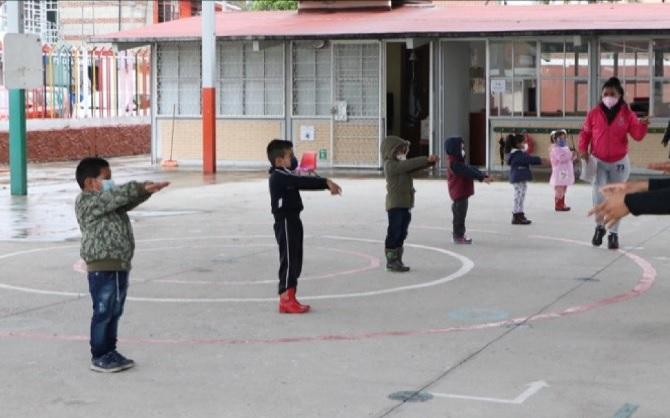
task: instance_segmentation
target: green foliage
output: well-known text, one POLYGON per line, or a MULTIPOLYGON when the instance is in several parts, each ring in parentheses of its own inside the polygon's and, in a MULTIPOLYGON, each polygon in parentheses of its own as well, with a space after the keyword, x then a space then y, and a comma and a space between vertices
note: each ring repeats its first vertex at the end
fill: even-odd
POLYGON ((298 7, 298 0, 254 0, 251 5, 251 9, 256 11, 261 10, 296 10, 298 7))

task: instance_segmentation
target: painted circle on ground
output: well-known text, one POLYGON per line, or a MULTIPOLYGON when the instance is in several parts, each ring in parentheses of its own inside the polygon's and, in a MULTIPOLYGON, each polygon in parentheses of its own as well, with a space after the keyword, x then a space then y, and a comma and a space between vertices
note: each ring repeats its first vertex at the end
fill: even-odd
MULTIPOLYGON (((460 268, 455 272, 448 275, 431 281, 377 290, 359 292, 319 295, 302 295, 300 300, 317 300, 367 297, 432 287, 449 282, 465 275, 474 267, 474 263, 468 258, 462 255, 442 248, 417 244, 406 243, 405 246, 418 249, 436 252, 455 258, 461 263, 460 268)), ((257 298, 170 298, 135 297, 128 296, 127 300, 135 301, 163 303, 233 303, 256 302, 277 302, 277 297, 257 298)), ((4 289, 36 294, 73 297, 87 297, 88 293, 57 291, 10 285, 0 282, 0 289, 4 289)), ((266 238, 274 238, 273 235, 252 235, 246 236, 167 238, 163 238, 144 240, 139 240, 136 242, 164 242, 180 240, 225 239, 266 238)), ((57 249, 78 248, 78 246, 61 246, 57 247, 48 247, 16 252, 0 256, 0 260, 27 254, 46 252, 57 249)), ((319 238, 335 240, 377 244, 383 244, 383 240, 378 240, 341 236, 324 235, 319 238)))

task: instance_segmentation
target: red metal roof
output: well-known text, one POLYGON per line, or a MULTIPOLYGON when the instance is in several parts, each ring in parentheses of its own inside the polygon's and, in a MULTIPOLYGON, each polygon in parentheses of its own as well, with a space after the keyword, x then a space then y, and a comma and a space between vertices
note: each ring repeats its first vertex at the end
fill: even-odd
MULTIPOLYGON (((442 8, 406 6, 387 11, 362 10, 358 11, 314 12, 299 13, 291 11, 244 12, 218 13, 216 17, 216 32, 218 37, 236 39, 353 38, 386 38, 402 36, 475 36, 511 33, 522 34, 557 33, 589 33, 594 32, 615 33, 640 32, 670 34, 670 4, 639 4, 617 3, 615 4, 508 6, 489 5, 485 6, 453 6, 442 8)), ((93 41, 104 42, 146 42, 197 39, 201 36, 201 18, 197 16, 96 37, 93 41)))

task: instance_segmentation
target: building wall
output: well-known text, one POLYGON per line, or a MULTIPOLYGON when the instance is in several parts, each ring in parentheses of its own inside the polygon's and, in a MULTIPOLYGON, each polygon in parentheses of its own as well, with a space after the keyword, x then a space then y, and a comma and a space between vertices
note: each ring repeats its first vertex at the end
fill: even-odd
POLYGON ((317 159, 318 164, 324 164, 329 165, 332 154, 331 143, 331 124, 329 119, 294 119, 292 128, 293 136, 292 140, 294 145, 294 151, 298 159, 305 151, 311 151, 316 152, 319 157, 319 150, 326 150, 326 154, 325 159, 317 159), (314 140, 310 141, 302 141, 300 138, 301 126, 314 127, 314 140))
MULTIPOLYGON (((218 119, 216 126, 216 155, 218 161, 246 163, 263 163, 267 160, 266 151, 266 145, 272 138, 281 138, 283 134, 282 120, 218 119)), ((172 153, 172 160, 202 163, 202 121, 198 119, 179 119, 174 121, 174 143, 172 153)), ((158 158, 162 160, 170 158, 172 131, 172 121, 168 119, 158 119, 157 124, 157 132, 159 143, 159 151, 158 158)))
MULTIPOLYGON (((548 132, 532 132, 536 130, 550 131, 556 129, 565 129, 569 131, 568 140, 572 137, 576 146, 579 138, 578 130, 582 127, 583 119, 558 120, 554 121, 544 120, 507 121, 495 120, 491 121, 490 142, 491 167, 495 170, 500 170, 499 149, 498 141, 500 137, 506 135, 514 130, 518 132, 524 129, 528 129, 535 145, 534 155, 548 159, 550 142, 548 132), (498 133, 496 128, 510 128, 498 133)), ((650 125, 651 132, 639 143, 629 138, 629 155, 634 171, 638 172, 646 167, 649 163, 667 160, 668 150, 661 145, 663 135, 662 131, 665 125, 657 123, 650 125)))
POLYGON ((59 8, 61 31, 61 36, 64 41, 71 44, 84 43, 88 37, 114 32, 142 27, 152 23, 153 9, 153 2, 149 0, 126 0, 122 1, 88 0, 80 0, 76 1, 59 1, 59 8))

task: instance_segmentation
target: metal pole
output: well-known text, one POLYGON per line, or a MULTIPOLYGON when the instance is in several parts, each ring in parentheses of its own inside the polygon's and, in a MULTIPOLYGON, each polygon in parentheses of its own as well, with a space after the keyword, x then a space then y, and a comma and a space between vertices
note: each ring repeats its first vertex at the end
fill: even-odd
MULTIPOLYGON (((11 195, 18 196, 23 196, 27 195, 27 167, 26 134, 25 95, 25 89, 10 89, 9 94, 9 154, 11 195)), ((7 33, 23 33, 23 0, 12 2, 7 2, 7 33)))
POLYGON ((209 1, 202 1, 202 8, 202 96, 203 150, 203 174, 212 174, 216 172, 216 91, 215 87, 216 67, 216 38, 215 15, 215 2, 209 1))

